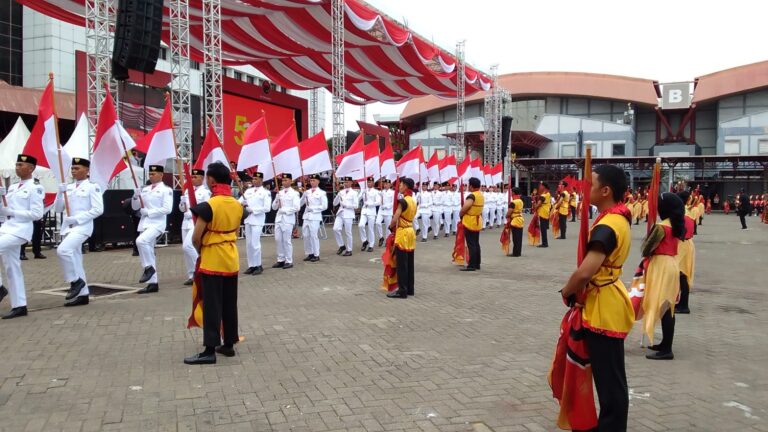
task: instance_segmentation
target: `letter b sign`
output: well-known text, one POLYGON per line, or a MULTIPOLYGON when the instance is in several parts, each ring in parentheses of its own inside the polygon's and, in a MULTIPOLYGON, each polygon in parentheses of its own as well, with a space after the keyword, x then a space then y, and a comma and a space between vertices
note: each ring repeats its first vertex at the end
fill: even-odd
POLYGON ((690 107, 690 102, 689 83, 677 83, 673 84, 667 84, 663 85, 662 109, 684 109, 690 107))

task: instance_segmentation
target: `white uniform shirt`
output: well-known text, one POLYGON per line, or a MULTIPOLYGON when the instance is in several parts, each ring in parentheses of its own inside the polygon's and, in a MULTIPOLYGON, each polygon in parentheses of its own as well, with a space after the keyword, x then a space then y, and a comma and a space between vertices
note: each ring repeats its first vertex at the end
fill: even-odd
POLYGON ((363 191, 361 195, 363 206, 361 212, 362 215, 372 216, 376 216, 376 207, 382 204, 381 192, 376 189, 371 188, 363 191))
MULTIPOLYGON (((146 216, 142 215, 137 231, 142 232, 149 228, 153 228, 162 232, 166 230, 167 224, 166 216, 171 213, 173 201, 173 191, 161 181, 153 185, 149 185, 144 187, 141 192, 141 196, 144 206, 148 213, 146 216)), ((141 202, 137 197, 133 197, 132 202, 132 208, 135 210, 141 210, 141 202)))
MULTIPOLYGON (((182 225, 182 229, 193 229, 194 227, 192 214, 189 208, 188 190, 185 190, 179 205, 179 210, 184 213, 184 217, 182 225)), ((209 200, 211 196, 211 193, 205 186, 201 185, 195 187, 195 196, 197 204, 200 204, 209 200)))
POLYGON ((303 193, 300 204, 306 206, 303 215, 303 220, 310 221, 322 221, 322 212, 326 210, 328 206, 328 202, 326 192, 319 188, 310 188, 303 193))
POLYGON ((350 188, 345 188, 338 193, 334 200, 333 204, 341 206, 337 215, 338 215, 345 219, 353 219, 355 216, 355 210, 358 206, 359 198, 358 192, 350 188))
POLYGON ((452 196, 452 205, 454 210, 460 210, 461 208, 461 196, 460 192, 458 190, 451 192, 452 196))
POLYGON ((443 213, 444 200, 445 196, 443 191, 437 190, 432 190, 433 205, 432 210, 434 212, 443 213))
POLYGON ((271 192, 260 185, 259 187, 248 188, 239 199, 239 202, 247 207, 248 216, 246 218, 244 222, 247 225, 263 225, 265 220, 265 215, 271 210, 272 200, 271 192))
POLYGON ((295 224, 295 214, 300 210, 300 197, 297 191, 292 188, 284 188, 278 192, 272 205, 272 209, 277 210, 277 213, 275 219, 275 224, 295 224))
POLYGON ((394 190, 390 189, 386 189, 381 191, 382 203, 379 209, 379 214, 388 216, 393 215, 393 210, 394 190))
POLYGON ((432 210, 433 200, 432 193, 429 191, 422 191, 417 194, 417 200, 418 210, 417 210, 419 214, 431 214, 432 210))
POLYGON ((44 213, 44 190, 42 186, 34 184, 34 179, 28 179, 12 185, 7 189, 6 199, 8 207, 7 210, 6 220, 0 228, 0 234, 10 234, 30 242, 32 236, 33 228, 32 222, 41 219, 44 213))
MULTIPOLYGON (((90 236, 93 230, 93 220, 102 215, 104 211, 102 191, 99 185, 98 185, 86 179, 79 182, 75 182, 68 184, 66 193, 69 206, 70 214, 69 218, 74 219, 78 224, 74 226, 62 225, 61 230, 61 235, 72 233, 78 233, 90 236)), ((59 193, 56 198, 54 208, 57 213, 65 212, 66 208, 63 193, 59 193)))

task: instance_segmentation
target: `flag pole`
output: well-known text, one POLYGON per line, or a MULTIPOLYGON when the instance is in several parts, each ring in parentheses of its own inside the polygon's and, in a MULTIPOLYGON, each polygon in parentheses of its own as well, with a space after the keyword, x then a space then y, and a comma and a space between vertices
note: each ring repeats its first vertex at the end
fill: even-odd
MULTIPOLYGON (((65 181, 65 176, 63 170, 62 151, 62 147, 59 138, 58 119, 56 115, 55 108, 55 93, 53 90, 53 84, 54 76, 53 72, 49 72, 49 80, 52 86, 51 96, 52 108, 54 116, 54 122, 56 137, 57 148, 58 164, 62 183, 65 181)), ((66 215, 70 217, 70 211, 67 193, 63 193, 66 215)))
MULTIPOLYGON (((274 182, 279 192, 280 185, 278 183, 277 174, 273 158, 271 154, 271 148, 269 148, 271 164, 273 169, 274 182)), ((266 120, 266 114, 264 110, 263 109, 261 110, 262 114, 262 118, 264 118, 264 124, 266 133, 267 131, 267 135, 268 145, 269 143, 269 135, 268 126, 266 120)), ((268 147, 270 147, 269 144, 268 147)))
MULTIPOLYGON (((237 183, 238 187, 243 194, 244 192, 242 182, 240 179, 239 175, 237 175, 237 171, 230 166, 230 174, 231 178, 233 173, 234 175, 233 179, 237 183)), ((220 141, 220 148, 226 160, 229 161, 231 160, 226 152, 226 150, 220 141)), ((207 117, 209 128, 209 130, 213 129, 213 124, 211 119, 207 117)), ((208 167, 203 167, 204 170, 208 167)))
MULTIPOLYGON (((177 180, 180 186, 183 192, 184 187, 182 162, 179 156, 179 153, 175 135, 175 130, 172 134, 175 153, 176 165, 177 176, 177 180)), ((171 127, 174 128, 173 114, 172 105, 169 114, 171 121, 171 127)), ((165 92, 165 96, 166 102, 171 101, 171 96, 169 92, 165 92)))

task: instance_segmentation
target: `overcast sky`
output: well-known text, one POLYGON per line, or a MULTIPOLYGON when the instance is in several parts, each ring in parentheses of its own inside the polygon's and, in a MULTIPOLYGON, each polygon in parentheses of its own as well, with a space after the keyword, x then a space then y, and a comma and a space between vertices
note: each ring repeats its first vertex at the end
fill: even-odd
MULTIPOLYGON (((467 60, 473 66, 487 72, 492 64, 498 64, 500 73, 539 71, 576 71, 623 75, 658 80, 662 82, 689 81, 698 76, 745 64, 768 60, 767 33, 768 2, 740 0, 719 1, 667 0, 620 1, 610 0, 475 0, 470 2, 454 0, 367 0, 370 4, 399 21, 404 22, 415 32, 453 53, 457 40, 465 39, 467 60)), ((368 121, 373 121, 373 114, 397 115, 402 111, 402 105, 388 105, 377 103, 367 108, 368 121)), ((345 110, 348 129, 356 129, 354 122, 359 116, 359 108, 348 105, 345 110)), ((328 93, 326 103, 326 131, 332 131, 331 99, 328 93)))

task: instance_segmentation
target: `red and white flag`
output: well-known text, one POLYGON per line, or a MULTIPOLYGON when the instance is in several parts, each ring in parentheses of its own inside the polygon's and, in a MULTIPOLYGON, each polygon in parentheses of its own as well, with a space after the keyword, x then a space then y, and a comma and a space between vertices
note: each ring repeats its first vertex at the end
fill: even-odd
POLYGON ((23 153, 35 157, 38 165, 51 170, 59 183, 64 183, 66 178, 70 171, 71 159, 67 153, 59 144, 57 128, 57 117, 55 112, 54 99, 53 80, 51 77, 43 93, 39 104, 37 119, 24 147, 23 153), (61 156, 58 155, 61 150, 61 156))
POLYGON ((273 178, 275 175, 272 164, 272 159, 266 125, 265 117, 262 117, 250 124, 245 133, 244 143, 239 156, 237 166, 237 171, 244 171, 250 168, 258 166, 258 171, 263 174, 264 179, 273 178))
POLYGON ((490 164, 486 164, 482 167, 483 177, 483 183, 484 185, 489 186, 493 184, 492 179, 492 168, 490 164))
POLYGON ((315 174, 332 170, 332 165, 323 129, 319 133, 299 143, 299 151, 304 175, 315 174))
POLYGON ((284 173, 291 174, 294 179, 298 179, 302 174, 302 168, 299 147, 295 125, 293 124, 280 135, 271 143, 270 148, 276 174, 282 174, 284 173))
POLYGON ((456 160, 455 155, 448 155, 441 160, 439 164, 440 181, 452 183, 458 176, 456 164, 456 160))
POLYGON ((495 185, 503 182, 502 175, 503 177, 503 165, 500 161, 491 169, 492 183, 493 184, 495 185))
POLYGON ((380 171, 380 159, 379 144, 378 139, 369 143, 364 146, 365 172, 365 178, 372 177, 374 180, 378 180, 381 176, 380 171))
POLYGON ((433 153, 426 165, 427 167, 427 174, 430 182, 440 182, 439 164, 439 160, 436 152, 433 153))
POLYGON ((479 157, 470 162, 470 177, 474 177, 479 179, 482 182, 484 178, 483 167, 479 157))
POLYGON ((197 159, 193 167, 194 169, 203 170, 207 170, 207 166, 215 162, 220 162, 229 168, 229 162, 224 151, 221 143, 211 121, 209 120, 208 128, 204 141, 197 159))
POLYGON ((393 180, 397 179, 397 173, 394 159, 394 155, 393 150, 391 144, 387 142, 384 149, 380 155, 380 167, 381 177, 393 180))
POLYGON ((397 163, 396 168, 396 172, 399 177, 405 177, 410 178, 416 182, 420 181, 421 176, 420 172, 420 168, 423 159, 421 146, 417 146, 406 153, 397 163))
POLYGON ((171 115, 171 103, 169 98, 166 103, 163 113, 160 119, 153 129, 138 143, 136 149, 146 154, 144 161, 144 166, 147 170, 150 165, 165 165, 166 159, 175 159, 176 153, 174 133, 171 115))
POLYGON ((336 177, 352 177, 353 181, 364 179, 364 170, 365 164, 364 153, 363 134, 360 134, 349 149, 341 157, 341 161, 337 158, 338 164, 336 172, 336 177))
POLYGON ((471 175, 472 170, 471 169, 471 161, 469 158, 465 158, 457 167, 457 176, 461 181, 461 183, 467 183, 471 175))
POLYGON ((117 119, 115 107, 111 94, 107 91, 98 119, 90 168, 90 180, 105 189, 109 183, 118 173, 124 169, 124 159, 126 152, 135 147, 135 141, 124 139, 123 128, 117 119))

